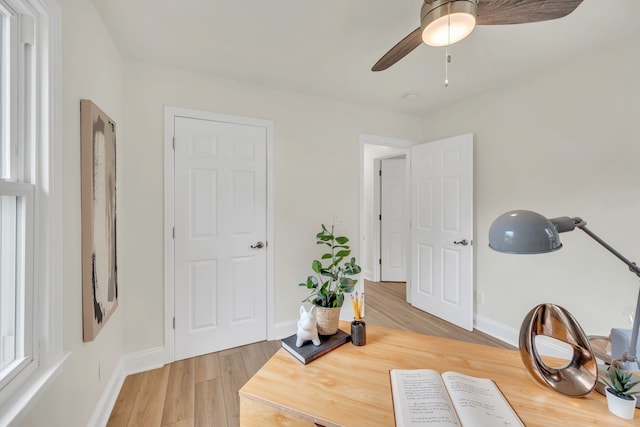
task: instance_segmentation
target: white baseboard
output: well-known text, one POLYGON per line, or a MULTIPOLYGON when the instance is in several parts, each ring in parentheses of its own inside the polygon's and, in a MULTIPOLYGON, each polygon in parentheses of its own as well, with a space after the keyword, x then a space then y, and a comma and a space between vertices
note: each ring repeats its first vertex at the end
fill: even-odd
POLYGON ((495 321, 491 319, 476 313, 474 316, 474 325, 477 330, 489 335, 515 347, 518 347, 519 331, 515 329, 495 321))
MULTIPOLYGON (((519 330, 502 324, 479 314, 474 314, 475 329, 500 340, 517 348, 519 347, 519 330)), ((570 349, 560 344, 552 338, 540 336, 540 340, 536 342, 536 347, 540 355, 555 357, 566 359, 571 359, 572 353, 570 349)))
POLYGON ((165 351, 164 347, 160 347, 124 355, 121 357, 105 388, 88 425, 93 426, 106 426, 109 418, 125 379, 127 375, 133 374, 161 367, 165 364, 164 357, 165 351))
POLYGON ((121 358, 117 365, 104 390, 89 422, 88 425, 93 426, 106 426, 110 415, 126 377, 123 367, 123 359, 121 358))
POLYGON ((155 348, 149 349, 134 353, 124 355, 122 359, 125 373, 125 376, 161 367, 165 365, 165 347, 157 347, 155 348))

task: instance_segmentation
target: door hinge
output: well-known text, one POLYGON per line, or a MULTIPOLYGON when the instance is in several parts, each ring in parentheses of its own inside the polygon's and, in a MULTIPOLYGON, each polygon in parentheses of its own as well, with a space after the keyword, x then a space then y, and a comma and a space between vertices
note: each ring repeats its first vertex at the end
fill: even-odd
POLYGON ((175 239, 175 227, 172 227, 172 238, 175 239))
POLYGON ((379 265, 382 265, 382 261, 380 257, 379 260, 379 265))
POLYGON ((379 172, 379 176, 382 176, 382 171, 380 168, 379 172))
POLYGON ((175 135, 172 139, 172 147, 174 151, 175 149, 175 135))
POLYGON ((380 213, 379 215, 379 221, 383 220, 382 219, 382 215, 380 213))
POLYGON ((175 317, 173 317, 172 322, 172 326, 174 330, 175 328, 175 317))

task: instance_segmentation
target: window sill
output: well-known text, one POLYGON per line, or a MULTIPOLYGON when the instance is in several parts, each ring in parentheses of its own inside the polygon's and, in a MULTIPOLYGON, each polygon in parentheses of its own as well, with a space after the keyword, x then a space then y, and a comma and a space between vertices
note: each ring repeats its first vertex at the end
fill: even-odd
POLYGON ((28 412, 41 396, 46 389, 53 381, 61 371, 65 361, 70 357, 70 352, 63 355, 57 362, 43 370, 36 371, 31 379, 20 387, 12 397, 0 405, 0 426, 5 426, 12 425, 12 423, 19 424, 18 421, 25 417, 28 412))

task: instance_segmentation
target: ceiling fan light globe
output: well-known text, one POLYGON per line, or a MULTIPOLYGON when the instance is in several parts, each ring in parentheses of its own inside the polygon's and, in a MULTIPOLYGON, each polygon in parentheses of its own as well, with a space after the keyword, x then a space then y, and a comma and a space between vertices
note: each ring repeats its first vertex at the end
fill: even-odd
POLYGON ((476 24, 477 6, 478 0, 424 0, 421 10, 421 19, 422 39, 425 44, 432 46, 444 46, 453 44, 463 39, 472 32, 476 24))
POLYGON ((437 47, 455 44, 469 35, 473 30, 475 26, 476 20, 475 16, 470 14, 461 12, 462 13, 453 13, 449 16, 445 15, 431 22, 423 29, 422 36, 422 40, 428 45, 437 47), (449 18, 450 20, 450 28, 449 25, 449 18))

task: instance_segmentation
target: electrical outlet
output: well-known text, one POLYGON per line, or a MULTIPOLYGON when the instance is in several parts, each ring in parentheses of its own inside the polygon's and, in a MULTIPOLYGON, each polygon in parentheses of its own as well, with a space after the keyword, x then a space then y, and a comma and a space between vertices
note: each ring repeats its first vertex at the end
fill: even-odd
POLYGON ((485 297, 484 292, 480 291, 475 291, 475 302, 478 304, 484 304, 485 302, 485 297))

